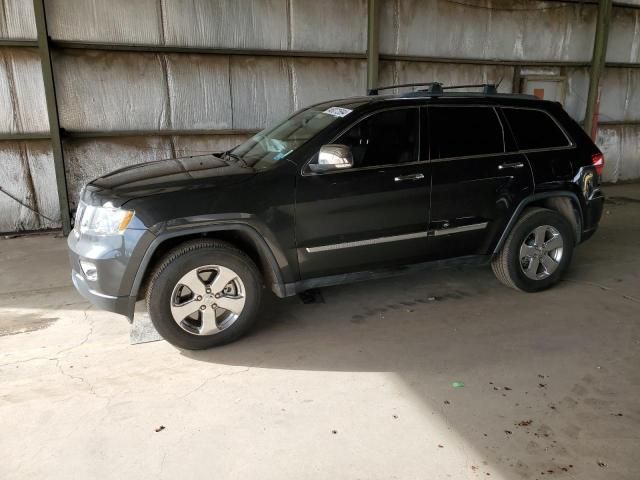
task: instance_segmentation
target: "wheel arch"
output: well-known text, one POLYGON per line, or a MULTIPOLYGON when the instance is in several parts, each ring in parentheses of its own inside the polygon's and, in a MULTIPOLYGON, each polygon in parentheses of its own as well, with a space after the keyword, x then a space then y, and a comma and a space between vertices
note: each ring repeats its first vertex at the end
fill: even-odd
POLYGON ((140 300, 146 293, 151 273, 168 251, 180 244, 193 239, 212 238, 224 241, 240 249, 252 259, 263 277, 265 284, 270 287, 277 296, 284 296, 283 277, 274 254, 266 242, 254 228, 244 224, 222 224, 188 229, 175 232, 164 232, 157 236, 146 251, 140 264, 132 285, 131 296, 140 300))
POLYGON ((519 219, 526 208, 536 206, 545 208, 556 211, 565 217, 572 226, 575 233, 576 244, 580 243, 583 223, 583 213, 581 205, 577 195, 572 192, 567 191, 563 192, 543 192, 531 195, 522 200, 515 210, 500 237, 493 251, 493 255, 497 254, 502 248, 509 234, 519 219))

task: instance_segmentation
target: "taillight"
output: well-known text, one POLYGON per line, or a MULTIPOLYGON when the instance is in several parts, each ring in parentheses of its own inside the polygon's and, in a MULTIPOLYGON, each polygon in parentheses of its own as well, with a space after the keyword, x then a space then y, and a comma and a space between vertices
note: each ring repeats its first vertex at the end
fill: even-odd
POLYGON ((604 156, 602 153, 592 154, 592 163, 595 168, 596 172, 599 176, 601 175, 604 168, 604 156))

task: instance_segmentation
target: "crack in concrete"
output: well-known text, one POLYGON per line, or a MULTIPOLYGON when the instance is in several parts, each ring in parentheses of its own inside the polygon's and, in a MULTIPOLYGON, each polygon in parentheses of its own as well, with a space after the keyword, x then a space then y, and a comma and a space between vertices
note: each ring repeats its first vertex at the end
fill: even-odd
MULTIPOLYGON (((617 292, 617 289, 593 282, 568 279, 563 280, 572 283, 581 284, 594 287, 599 288, 604 291, 611 292, 617 292)), ((636 303, 640 303, 640 299, 630 295, 622 294, 621 293, 621 297, 625 299, 636 303)))
POLYGON ((244 373, 249 371, 253 367, 246 367, 246 368, 238 371, 230 372, 222 372, 214 376, 206 378, 201 384, 187 393, 181 396, 178 396, 179 399, 183 399, 188 397, 194 393, 202 389, 205 385, 211 381, 223 376, 232 376, 238 374, 244 373))
MULTIPOLYGON (((66 359, 68 355, 56 358, 56 367, 60 374, 72 380, 77 380, 89 387, 89 393, 94 396, 107 400, 110 404, 111 397, 99 395, 95 392, 95 386, 84 377, 79 375, 73 375, 65 370, 60 363, 61 361, 66 359)), ((70 352, 80 347, 86 343, 93 334, 94 326, 94 322, 89 320, 87 311, 91 308, 91 306, 83 311, 85 321, 88 321, 89 325, 89 330, 82 341, 75 345, 62 350, 57 353, 57 355, 70 352)))
POLYGON ((39 360, 48 361, 56 361, 56 367, 60 372, 62 374, 71 378, 76 378, 80 379, 80 377, 76 377, 65 373, 60 366, 60 361, 65 359, 68 356, 60 357, 60 355, 70 352, 80 347, 87 342, 93 333, 94 326, 93 321, 89 321, 88 312, 92 307, 90 306, 83 310, 83 320, 89 322, 89 330, 83 340, 81 340, 78 344, 64 348, 58 351, 51 356, 45 357, 40 356, 8 363, 0 364, 0 368, 8 366, 17 365, 39 360))

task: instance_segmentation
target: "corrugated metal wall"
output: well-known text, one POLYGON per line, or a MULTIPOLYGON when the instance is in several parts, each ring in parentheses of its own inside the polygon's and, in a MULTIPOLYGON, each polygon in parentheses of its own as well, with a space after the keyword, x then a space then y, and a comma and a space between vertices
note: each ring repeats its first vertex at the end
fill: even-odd
MULTIPOLYGON (((576 62, 590 62, 597 14, 596 5, 502 0, 384 0, 381 14, 381 54, 415 57, 439 57, 439 63, 424 61, 381 61, 381 83, 405 83, 434 78, 445 83, 459 83, 496 81, 502 78, 501 91, 511 92, 515 69, 522 74, 564 75, 567 80, 565 108, 578 122, 584 120, 589 83, 589 70, 583 66, 570 66, 576 62), (457 61, 508 60, 509 66, 476 64, 460 65, 457 61), (567 62, 563 67, 529 68, 526 62, 567 62), (451 59, 450 63, 440 63, 442 58, 451 59)), ((615 7, 613 11, 606 62, 637 64, 632 68, 607 68, 601 84, 600 127, 597 140, 608 159, 603 180, 610 182, 640 178, 640 67, 640 9, 615 7)))
MULTIPOLYGON (((144 161, 227 148, 296 109, 324 99, 363 94, 366 84, 367 0, 46 0, 48 29, 55 46, 52 55, 61 126, 68 134, 63 141, 70 200, 74 206, 81 184, 112 169, 144 161), (90 42, 170 48, 174 51, 114 51, 72 48, 63 42, 90 42), (175 53, 178 48, 197 48, 198 52, 175 53)), ((500 91, 511 92, 516 73, 534 72, 567 76, 566 108, 576 119, 583 120, 588 87, 588 62, 591 56, 596 15, 595 5, 503 0, 383 0, 381 7, 380 44, 380 84, 436 80, 446 83, 502 81, 500 91), (536 66, 542 61, 567 63, 563 66, 536 66)), ((0 193, 0 231, 49 228, 60 224, 51 148, 47 140, 0 141, 0 187, 49 218, 42 217, 0 193)), ((640 68, 607 68, 604 80, 600 120, 610 122, 599 130, 599 141, 608 157, 605 180, 614 181, 640 177, 640 68)), ((0 47, 0 134, 46 133, 49 127, 37 48, 0 47)), ((608 51, 608 62, 640 63, 640 10, 616 7, 608 51)), ((0 0, 0 39, 34 40, 36 33, 32 0, 0 0)))
MULTIPOLYGON (((59 227, 59 210, 53 160, 49 142, 40 140, 24 141, 0 141, 0 188, 8 194, 16 198, 19 202, 0 192, 0 232, 54 228, 59 227), (39 211, 43 215, 36 215, 32 210, 39 211)), ((0 47, 0 134, 47 133, 49 129, 39 55, 36 49, 24 48, 0 47)), ((0 0, 0 39, 25 40, 34 40, 37 35, 32 1, 26 0, 0 0)))

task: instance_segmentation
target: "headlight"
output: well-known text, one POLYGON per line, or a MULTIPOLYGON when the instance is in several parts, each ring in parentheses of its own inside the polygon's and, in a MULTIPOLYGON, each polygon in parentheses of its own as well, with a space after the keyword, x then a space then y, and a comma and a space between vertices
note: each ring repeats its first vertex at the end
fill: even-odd
POLYGON ((105 206, 106 207, 97 207, 85 204, 81 201, 76 214, 75 229, 81 234, 87 233, 95 235, 111 235, 122 234, 130 223, 134 216, 134 212, 129 210, 105 206))

